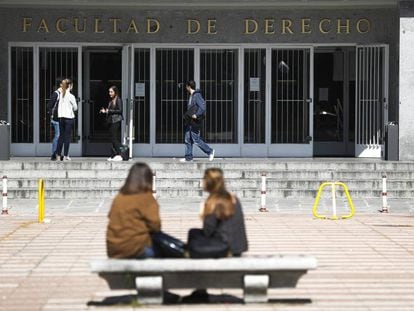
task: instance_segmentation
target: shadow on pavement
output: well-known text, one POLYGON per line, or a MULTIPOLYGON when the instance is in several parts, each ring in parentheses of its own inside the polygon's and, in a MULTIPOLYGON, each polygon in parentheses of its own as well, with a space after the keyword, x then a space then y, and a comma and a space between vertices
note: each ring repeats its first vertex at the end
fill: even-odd
MULTIPOLYGON (((206 297, 198 297, 196 298, 191 295, 181 297, 181 296, 169 292, 164 294, 164 298, 163 305, 182 304, 228 304, 244 304, 243 299, 232 295, 226 294, 216 295, 210 294, 206 297)), ((120 296, 116 296, 104 298, 102 301, 90 301, 86 304, 89 306, 114 306, 118 305, 133 306, 139 306, 140 304, 137 300, 137 295, 124 295, 120 296)), ((312 299, 302 299, 295 298, 291 299, 269 299, 268 303, 287 304, 308 304, 312 303, 312 299)))

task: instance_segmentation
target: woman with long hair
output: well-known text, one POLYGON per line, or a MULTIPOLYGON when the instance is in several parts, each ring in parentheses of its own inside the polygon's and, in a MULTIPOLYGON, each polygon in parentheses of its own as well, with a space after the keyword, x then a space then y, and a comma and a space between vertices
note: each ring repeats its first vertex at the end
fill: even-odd
POLYGON ((152 193, 153 172, 146 163, 135 163, 131 168, 124 184, 117 195, 114 199, 108 216, 109 220, 107 228, 106 239, 107 251, 108 257, 117 258, 143 258, 154 257, 155 253, 152 245, 151 234, 160 231, 161 227, 161 222, 159 212, 159 206, 152 193))
MULTIPOLYGON (((240 202, 237 197, 229 192, 226 188, 222 169, 216 168, 209 168, 205 170, 203 181, 203 190, 210 194, 202 206, 200 214, 203 224, 203 229, 190 229, 188 236, 188 251, 191 258, 217 258, 231 256, 238 257, 249 248, 247 240, 243 214, 240 202)), ((200 303, 209 301, 209 295, 206 289, 197 289, 190 294, 182 299, 186 302, 200 303)))
POLYGON ((238 198, 226 189, 222 170, 218 168, 207 168, 203 178, 203 190, 209 193, 201 212, 201 216, 203 223, 203 229, 191 229, 189 233, 188 243, 189 251, 191 257, 205 258, 212 257, 239 256, 248 249, 244 218, 240 202, 238 198))
POLYGON ((111 86, 109 89, 110 100, 108 104, 107 108, 101 108, 100 113, 103 113, 107 114, 107 123, 109 127, 111 138, 112 147, 111 148, 111 157, 108 158, 108 161, 122 161, 121 152, 121 124, 123 119, 122 112, 122 101, 119 96, 119 92, 117 86, 111 86))
POLYGON ((58 106, 58 114, 60 135, 58 141, 56 149, 56 157, 63 161, 70 161, 69 153, 69 149, 72 136, 72 130, 74 125, 75 115, 74 113, 78 108, 75 96, 71 92, 73 85, 70 79, 64 79, 61 83, 61 89, 58 106), (64 154, 62 157, 61 153, 64 146, 64 154))

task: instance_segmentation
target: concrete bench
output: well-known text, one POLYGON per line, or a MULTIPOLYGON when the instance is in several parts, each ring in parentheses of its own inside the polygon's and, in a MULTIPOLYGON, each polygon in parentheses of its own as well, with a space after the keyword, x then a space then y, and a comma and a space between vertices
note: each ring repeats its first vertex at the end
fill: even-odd
POLYGON ((168 289, 225 288, 244 288, 244 302, 267 302, 267 288, 294 288, 301 276, 308 272, 306 271, 317 268, 317 261, 314 257, 306 256, 280 256, 227 258, 213 259, 163 259, 127 260, 115 259, 99 260, 91 262, 91 270, 106 280, 111 289, 137 289, 139 302, 145 304, 161 304, 163 300, 163 292, 168 289))

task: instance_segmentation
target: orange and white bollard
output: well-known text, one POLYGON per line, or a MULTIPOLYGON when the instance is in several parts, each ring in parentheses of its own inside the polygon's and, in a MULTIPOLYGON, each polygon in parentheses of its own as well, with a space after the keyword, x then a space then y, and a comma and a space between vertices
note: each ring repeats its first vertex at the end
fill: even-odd
POLYGON ((386 174, 383 174, 382 179, 382 209, 378 211, 380 211, 382 213, 387 213, 389 212, 387 200, 387 188, 386 184, 387 182, 387 178, 386 174))
POLYGON ((153 181, 152 190, 154 198, 156 198, 157 194, 156 185, 156 171, 154 171, 153 174, 153 181))
POLYGON ((267 208, 266 207, 266 197, 267 193, 266 188, 266 181, 267 177, 266 173, 263 172, 261 176, 261 206, 259 209, 260 212, 268 212, 267 208))
POLYGON ((3 190, 2 197, 3 195, 2 210, 2 215, 8 215, 7 197, 7 176, 3 176, 2 182, 3 186, 3 190))

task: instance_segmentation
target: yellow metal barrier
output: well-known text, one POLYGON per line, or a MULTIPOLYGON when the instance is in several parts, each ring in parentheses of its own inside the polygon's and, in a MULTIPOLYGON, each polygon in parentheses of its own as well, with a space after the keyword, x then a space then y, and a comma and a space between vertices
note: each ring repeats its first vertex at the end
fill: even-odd
POLYGON ((43 179, 39 179, 38 184, 38 221, 39 223, 43 223, 45 215, 45 209, 44 190, 44 183, 43 179))
POLYGON ((321 219, 328 219, 337 220, 338 218, 337 214, 336 213, 336 186, 340 186, 343 188, 349 204, 350 209, 350 213, 348 215, 340 216, 341 219, 345 219, 350 218, 354 216, 355 210, 352 200, 349 193, 348 187, 344 183, 340 182, 325 182, 320 185, 319 190, 315 199, 315 200, 312 212, 315 217, 321 219), (325 216, 317 214, 317 210, 318 206, 321 195, 324 188, 329 185, 332 186, 331 192, 332 194, 332 199, 333 215, 330 217, 325 216))

